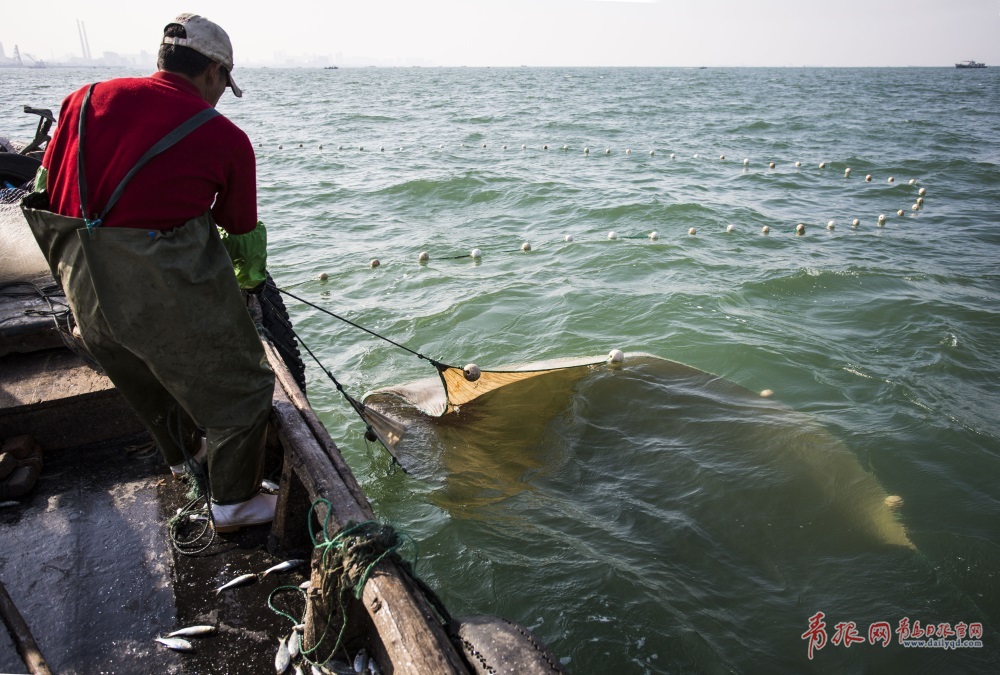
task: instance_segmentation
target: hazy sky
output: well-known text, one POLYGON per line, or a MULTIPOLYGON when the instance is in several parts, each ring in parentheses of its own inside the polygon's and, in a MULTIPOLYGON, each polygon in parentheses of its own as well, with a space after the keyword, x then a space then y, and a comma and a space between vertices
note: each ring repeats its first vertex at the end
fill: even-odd
POLYGON ((974 59, 1000 68, 1000 0, 631 0, 359 0, 351 2, 294 0, 263 3, 250 0, 187 0, 181 2, 102 0, 5 1, 0 40, 9 58, 16 43, 22 51, 50 61, 81 53, 76 19, 84 20, 92 54, 155 52, 165 23, 184 10, 204 15, 223 26, 233 39, 237 67, 289 58, 304 60, 312 56, 329 56, 331 64, 371 62, 432 65, 551 66, 949 66, 956 61, 974 59))

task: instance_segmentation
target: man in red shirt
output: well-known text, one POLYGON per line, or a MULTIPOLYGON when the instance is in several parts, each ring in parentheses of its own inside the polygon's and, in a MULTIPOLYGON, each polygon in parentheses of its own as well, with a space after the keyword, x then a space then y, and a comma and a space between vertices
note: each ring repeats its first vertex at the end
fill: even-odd
POLYGON ((175 474, 181 474, 206 448, 213 521, 218 532, 272 521, 276 497, 260 493, 265 435, 275 381, 239 289, 263 285, 267 232, 257 218, 255 158, 248 136, 214 109, 227 87, 242 96, 232 77, 232 47, 227 34, 217 24, 197 15, 183 14, 165 27, 156 73, 146 78, 119 78, 82 88, 64 100, 57 129, 48 145, 34 193, 25 198, 22 209, 56 277, 63 286, 87 348, 146 425, 175 474))

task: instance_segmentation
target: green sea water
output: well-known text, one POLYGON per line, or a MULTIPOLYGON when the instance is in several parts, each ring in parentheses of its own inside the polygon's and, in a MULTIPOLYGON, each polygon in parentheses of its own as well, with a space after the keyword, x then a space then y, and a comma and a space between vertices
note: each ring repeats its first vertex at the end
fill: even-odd
MULTIPOLYGON (((365 443, 363 426, 316 363, 308 363, 309 397, 382 517, 417 541, 420 573, 455 615, 494 614, 529 626, 574 673, 833 673, 996 672, 1000 666, 1000 231, 1000 72, 917 69, 371 69, 242 71, 243 100, 224 98, 219 108, 249 134, 257 151, 260 215, 270 228, 270 271, 280 286, 434 359, 491 368, 543 359, 600 355, 614 348, 655 355, 575 380, 548 377, 439 422, 421 423, 406 453, 411 473, 402 472, 379 445, 365 443), (904 647, 895 632, 903 620, 922 624, 983 625, 982 648, 904 647), (822 611, 826 642, 808 656, 810 619, 822 611), (889 646, 869 643, 869 627, 885 621, 893 630, 889 646), (846 645, 843 638, 852 621, 864 642, 846 645), (882 501, 889 495, 903 502, 891 511, 882 501)), ((426 361, 290 299, 295 330, 351 395, 434 375, 426 361)), ((34 127, 21 105, 54 108, 72 88, 122 72, 54 69, 0 73, 0 117, 7 135, 29 138, 34 127)))

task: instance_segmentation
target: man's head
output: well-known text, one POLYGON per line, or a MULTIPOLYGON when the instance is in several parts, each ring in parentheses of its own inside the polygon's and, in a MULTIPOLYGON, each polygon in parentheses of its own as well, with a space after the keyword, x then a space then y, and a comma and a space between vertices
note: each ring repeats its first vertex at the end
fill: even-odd
POLYGON ((211 69, 213 76, 216 72, 237 97, 242 97, 242 92, 232 78, 233 60, 233 52, 230 40, 226 32, 218 25, 201 16, 187 13, 180 15, 164 28, 164 36, 158 53, 158 69, 178 73, 193 78, 201 76, 211 69))

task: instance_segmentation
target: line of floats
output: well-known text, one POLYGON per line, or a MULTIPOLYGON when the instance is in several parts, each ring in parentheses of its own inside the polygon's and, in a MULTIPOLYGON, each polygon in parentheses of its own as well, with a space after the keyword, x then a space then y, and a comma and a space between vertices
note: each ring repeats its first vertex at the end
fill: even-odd
MULTIPOLYGON (((915 203, 911 207, 911 212, 917 212, 923 209, 926 188, 920 186, 915 203)), ((447 259, 469 258, 479 261, 482 257, 482 251, 474 247, 467 256, 447 256, 447 259)), ((798 223, 793 230, 796 236, 804 236, 806 232, 806 224, 798 223)), ((430 261, 429 252, 421 251, 418 255, 418 262, 425 263, 430 261)), ((880 214, 876 221, 878 227, 884 227, 888 221, 886 214, 880 214)), ((660 236, 656 230, 643 237, 656 242, 660 236)), ((533 249, 529 242, 524 242, 519 249, 526 254, 533 249)), ((607 239, 613 241, 622 238, 616 232, 612 231, 607 234, 607 239)), ((749 158, 744 158, 741 163, 745 171, 749 170, 752 163, 749 158)), ((826 230, 833 231, 836 227, 836 220, 829 220, 826 225, 826 230)), ((852 167, 844 167, 844 178, 849 180, 853 171, 852 167)), ((374 269, 381 265, 380 259, 372 259, 368 265, 374 269)), ((861 226, 860 218, 854 218, 851 222, 852 230, 861 226)), ((765 224, 760 231, 761 235, 771 234, 771 227, 765 224)), ((725 229, 726 234, 736 232, 736 225, 730 224, 725 229)), ((689 236, 697 236, 697 229, 691 226, 687 232, 689 236)), ((828 166, 827 162, 818 162, 818 170, 826 170, 828 166)), ((870 183, 874 180, 872 174, 865 174, 864 182, 870 183)), ((769 161, 768 170, 775 170, 778 166, 776 162, 769 161)), ((897 181, 894 176, 888 176, 886 180, 887 184, 893 184, 897 181)), ((901 208, 896 211, 896 216, 903 217, 907 211, 901 208)), ((564 238, 564 242, 574 242, 574 236, 567 234, 564 238)), ((614 151, 609 147, 605 147, 602 154, 611 155, 614 151)), ((794 161, 795 169, 801 169, 804 164, 800 161, 794 161)), ((585 156, 591 153, 589 146, 584 146, 582 152, 585 156)), ((336 147, 338 151, 352 149, 341 144, 336 147)), ((917 183, 917 179, 910 178, 907 185, 913 186, 917 183)), ((677 154, 673 151, 667 156, 672 160, 677 159, 677 154)), ((625 148, 624 155, 633 155, 632 148, 625 148)), ((649 149, 648 156, 656 156, 656 149, 649 149)), ((520 150, 532 149, 526 144, 520 144, 520 150)), ((569 145, 562 145, 559 150, 570 151, 569 145)), ((703 159, 702 154, 693 154, 692 159, 703 159)), ((721 162, 727 161, 726 155, 722 154, 718 156, 721 162)), ((544 151, 550 150, 550 146, 546 144, 539 147, 544 151)), ((469 148, 475 146, 462 142, 461 148, 469 148)), ((489 143, 481 143, 481 149, 489 149, 489 143)), ((360 152, 365 152, 365 146, 360 145, 356 148, 360 152)), ((326 273, 320 273, 319 278, 324 281, 327 277, 326 273)), ((500 144, 503 151, 508 150, 508 144, 500 144)), ((379 146, 379 152, 385 152, 385 146, 379 146)), ((279 144, 276 149, 284 150, 283 144, 279 144)), ((444 144, 439 144, 438 149, 445 149, 444 144)), ((297 148, 304 149, 304 144, 300 143, 297 148)), ((319 144, 318 149, 323 150, 325 145, 319 144)), ((403 151, 404 147, 398 147, 397 151, 403 151)), ((263 148, 263 142, 257 146, 263 148)))

